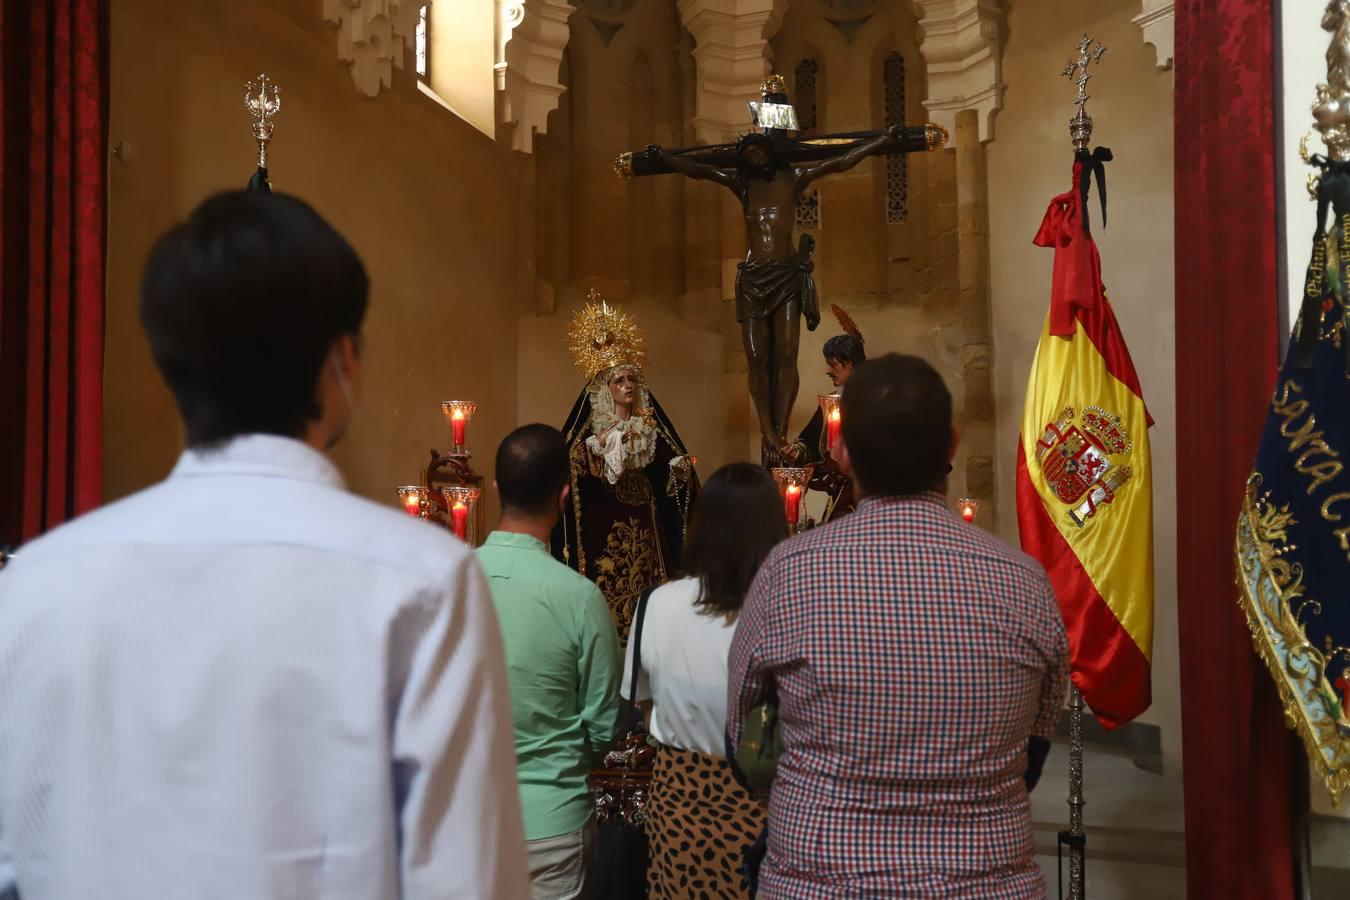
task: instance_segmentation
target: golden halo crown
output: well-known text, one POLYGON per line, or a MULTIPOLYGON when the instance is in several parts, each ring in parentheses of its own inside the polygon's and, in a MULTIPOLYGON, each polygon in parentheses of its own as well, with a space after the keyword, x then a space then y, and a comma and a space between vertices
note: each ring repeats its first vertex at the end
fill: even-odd
POLYGON ((786 94, 786 84, 784 79, 781 75, 775 74, 769 74, 763 81, 761 85, 761 95, 766 96, 772 94, 786 94))
POLYGON ((633 318, 617 309, 609 307, 596 290, 592 289, 587 294, 588 304, 574 316, 568 335, 568 346, 576 367, 586 379, 592 378, 598 373, 618 366, 629 365, 640 369, 645 361, 644 337, 633 318))

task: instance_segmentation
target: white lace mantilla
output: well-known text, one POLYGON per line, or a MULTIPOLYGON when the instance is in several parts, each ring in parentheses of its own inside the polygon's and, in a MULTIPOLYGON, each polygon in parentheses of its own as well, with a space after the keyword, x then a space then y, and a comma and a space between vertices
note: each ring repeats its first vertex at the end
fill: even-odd
POLYGON ((642 410, 650 409, 650 401, 645 384, 640 382, 637 401, 632 415, 627 419, 619 419, 608 382, 615 372, 633 367, 618 367, 597 374, 589 389, 592 413, 590 422, 592 434, 586 439, 586 446, 596 456, 604 459, 604 477, 611 484, 616 484, 625 470, 641 470, 651 463, 655 455, 657 428, 642 414, 642 410))

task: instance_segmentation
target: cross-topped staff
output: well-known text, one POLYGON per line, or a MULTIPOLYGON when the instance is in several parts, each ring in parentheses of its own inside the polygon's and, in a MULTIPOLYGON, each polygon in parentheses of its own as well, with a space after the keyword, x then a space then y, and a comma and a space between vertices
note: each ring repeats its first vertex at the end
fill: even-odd
MULTIPOLYGON (((1106 212, 1104 163, 1112 159, 1110 149, 1098 147, 1096 151, 1089 151, 1093 128, 1093 119, 1084 112, 1088 101, 1087 84, 1091 77, 1088 70, 1091 63, 1099 63, 1107 48, 1084 33, 1080 42, 1076 59, 1070 59, 1062 73, 1077 85, 1076 114, 1070 121, 1070 134, 1074 149, 1076 178, 1082 199, 1082 223, 1084 231, 1089 231, 1087 198, 1091 174, 1096 173, 1104 223, 1106 212)), ((1071 684, 1070 694, 1069 749, 1069 828, 1058 835, 1059 848, 1069 847, 1069 899, 1084 900, 1085 890, 1086 838, 1083 815, 1083 723, 1085 704, 1082 692, 1071 684)))
POLYGON ((1085 107, 1090 97, 1087 86, 1092 77, 1088 70, 1092 63, 1099 63, 1107 48, 1084 33, 1078 47, 1077 59, 1070 58, 1061 73, 1076 85, 1075 114, 1068 124, 1077 166, 1079 189, 1082 199, 1082 226, 1085 233, 1090 231, 1087 202, 1090 182, 1095 176, 1101 206, 1103 226, 1106 221, 1106 188, 1104 163, 1112 160, 1111 150, 1103 147, 1089 150, 1093 133, 1093 118, 1086 113, 1085 107))
POLYGON ((1062 74, 1076 82, 1078 91, 1076 101, 1076 115, 1070 122, 1070 133, 1075 151, 1086 151, 1090 143, 1093 129, 1093 119, 1085 114, 1085 106, 1090 98, 1087 92, 1087 84, 1092 76, 1088 73, 1089 63, 1099 62, 1106 49, 1103 45, 1084 34, 1080 42, 1077 60, 1070 58, 1062 74))
POLYGON ((245 82, 244 106, 253 122, 253 136, 258 145, 258 168, 248 183, 248 190, 271 191, 267 167, 267 146, 271 139, 274 129, 274 118, 281 108, 280 88, 265 74, 261 74, 256 79, 245 82))

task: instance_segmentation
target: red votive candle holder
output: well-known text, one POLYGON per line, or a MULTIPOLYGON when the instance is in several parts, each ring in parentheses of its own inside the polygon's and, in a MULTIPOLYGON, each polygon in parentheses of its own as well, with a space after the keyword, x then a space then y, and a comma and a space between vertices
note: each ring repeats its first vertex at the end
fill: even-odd
POLYGON ((782 499, 785 517, 790 533, 797 533, 807 525, 802 509, 806 492, 813 470, 811 466, 803 467, 776 467, 769 470, 782 499))
POLYGON ((977 515, 979 504, 977 500, 970 498, 961 498, 957 503, 957 511, 966 523, 974 523, 977 515))
POLYGON ((400 486, 397 491, 401 505, 406 513, 411 517, 427 518, 429 514, 429 496, 426 488, 416 485, 400 486))
POLYGON ((841 434, 840 394, 835 393, 818 395, 818 403, 825 421, 826 437, 826 453, 831 456, 834 454, 841 434))
POLYGON ((477 546, 478 541, 477 514, 477 504, 482 492, 479 488, 466 485, 457 485, 439 489, 449 510, 447 525, 457 537, 472 546, 477 546))
POLYGON ((447 418, 451 430, 452 452, 459 454, 466 454, 467 442, 467 426, 476 411, 476 403, 472 401, 455 401, 442 401, 442 409, 447 418))

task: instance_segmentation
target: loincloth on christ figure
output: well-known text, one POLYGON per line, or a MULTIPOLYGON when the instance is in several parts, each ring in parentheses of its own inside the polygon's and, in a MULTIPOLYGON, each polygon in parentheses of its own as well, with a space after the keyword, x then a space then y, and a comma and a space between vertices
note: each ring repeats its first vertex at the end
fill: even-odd
POLYGON ((808 235, 802 235, 797 256, 763 260, 748 260, 739 264, 736 282, 736 316, 738 324, 753 319, 767 319, 791 300, 799 300, 809 328, 813 331, 820 319, 818 298, 813 276, 814 265, 811 259, 815 241, 808 235))

